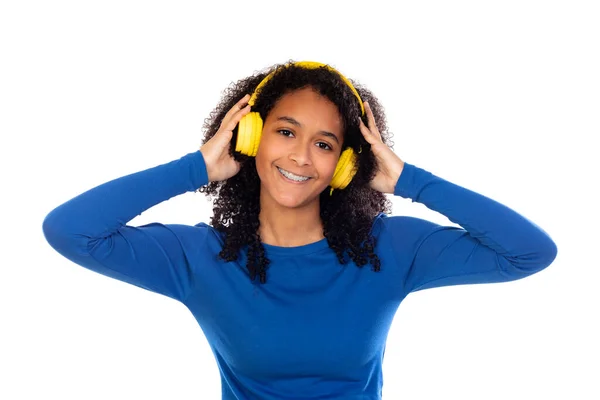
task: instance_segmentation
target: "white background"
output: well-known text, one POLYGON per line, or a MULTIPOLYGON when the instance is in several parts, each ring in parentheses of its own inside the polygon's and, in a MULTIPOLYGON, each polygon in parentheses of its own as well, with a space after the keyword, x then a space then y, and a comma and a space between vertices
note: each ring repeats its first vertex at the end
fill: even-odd
MULTIPOLYGON (((384 399, 600 399, 598 259, 598 144, 591 145, 600 132, 600 15, 593 1, 504 1, 336 2, 225 1, 207 4, 189 1, 13 1, 0 5, 0 118, 2 177, 0 395, 1 399, 219 399, 220 391, 218 369, 200 327, 182 303, 95 273, 64 259, 46 243, 41 229, 44 216, 57 205, 102 182, 178 158, 200 147, 202 123, 231 82, 288 59, 324 61, 372 90, 383 103, 399 157, 442 177, 503 202, 538 224, 552 236, 560 249, 554 264, 538 274, 512 283, 439 288, 412 294, 401 304, 389 335, 384 366, 384 399)), ((130 222, 196 223, 209 220, 212 208, 202 194, 187 193, 156 206, 130 222)), ((394 198, 394 212, 449 224, 446 218, 403 198, 394 198)))

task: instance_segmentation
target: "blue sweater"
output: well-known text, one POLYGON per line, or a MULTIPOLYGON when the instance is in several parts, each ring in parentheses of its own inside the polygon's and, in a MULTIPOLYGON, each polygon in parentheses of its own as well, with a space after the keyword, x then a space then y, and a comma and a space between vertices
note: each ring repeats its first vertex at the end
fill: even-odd
POLYGON ((409 293, 438 286, 512 281, 536 273, 552 263, 557 251, 555 243, 541 228, 506 206, 407 163, 395 187, 395 195, 410 199, 444 215, 461 227, 441 226, 419 218, 381 214, 373 220, 372 231, 377 241, 375 250, 381 261, 381 271, 373 272, 368 265, 359 269, 353 264, 341 265, 325 240, 297 247, 264 246, 271 262, 266 284, 251 282, 246 267, 245 251, 235 262, 224 262, 217 257, 223 243, 223 235, 207 224, 188 225, 152 223, 137 227, 125 224, 156 204, 208 184, 206 167, 201 151, 196 151, 171 162, 112 180, 83 193, 52 210, 43 221, 43 230, 47 241, 55 250, 73 262, 96 272, 172 298, 184 304, 193 314, 210 344, 220 371, 223 399, 354 399, 369 400, 382 399, 382 364, 387 334, 398 306, 409 293))

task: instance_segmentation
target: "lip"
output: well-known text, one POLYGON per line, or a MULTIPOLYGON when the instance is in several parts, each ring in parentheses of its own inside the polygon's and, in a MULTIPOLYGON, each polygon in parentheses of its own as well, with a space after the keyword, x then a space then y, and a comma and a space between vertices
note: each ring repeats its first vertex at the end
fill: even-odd
POLYGON ((279 176, 285 180, 286 182, 299 185, 304 184, 305 184, 311 180, 312 178, 313 177, 309 177, 309 179, 300 182, 292 180, 286 177, 279 171, 279 167, 276 167, 277 172, 279 176))

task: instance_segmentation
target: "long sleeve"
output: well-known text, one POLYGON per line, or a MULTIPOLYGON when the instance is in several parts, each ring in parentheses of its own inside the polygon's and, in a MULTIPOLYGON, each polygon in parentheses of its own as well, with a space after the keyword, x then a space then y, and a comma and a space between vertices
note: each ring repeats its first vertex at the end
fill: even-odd
MULTIPOLYGON (((208 182, 206 167, 201 151, 196 151, 171 162, 118 178, 102 184, 79 195, 52 210, 43 220, 43 232, 48 243, 59 253, 68 259, 82 266, 99 273, 181 301, 189 294, 193 283, 193 274, 187 259, 185 249, 180 239, 180 233, 195 228, 190 226, 153 223, 138 227, 126 225, 129 221, 151 207, 178 195, 195 190, 208 182)), ((195 232, 202 236, 202 228, 197 227, 195 232)))
MULTIPOLYGON (((415 239, 404 277, 406 293, 434 287, 465 284, 502 282, 520 279, 540 271, 552 263, 557 254, 557 246, 547 233, 535 224, 508 207, 482 195, 445 180, 406 162, 404 168, 396 184, 394 194, 425 205, 429 209, 440 213, 461 227, 442 226, 420 219, 408 217, 388 218, 387 228, 397 242, 405 239, 410 232, 415 239)), ((406 255, 396 254, 396 259, 406 255)))

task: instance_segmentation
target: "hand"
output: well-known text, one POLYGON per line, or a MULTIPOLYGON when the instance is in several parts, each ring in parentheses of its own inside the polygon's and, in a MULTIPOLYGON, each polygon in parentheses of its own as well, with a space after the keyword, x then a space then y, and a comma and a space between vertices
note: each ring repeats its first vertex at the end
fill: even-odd
POLYGON ((364 103, 369 128, 363 122, 361 118, 359 120, 360 129, 366 141, 371 145, 371 149, 376 159, 378 171, 370 183, 370 187, 381 192, 393 194, 397 182, 404 167, 404 163, 383 141, 376 125, 374 115, 367 102, 364 103))
POLYGON ((241 99, 227 112, 220 125, 219 129, 211 139, 201 146, 200 150, 203 155, 207 169, 209 182, 216 181, 223 181, 237 174, 241 168, 240 163, 235 160, 229 153, 230 145, 233 134, 233 130, 237 125, 243 116, 249 113, 251 107, 247 103, 251 96, 247 94, 241 99))

